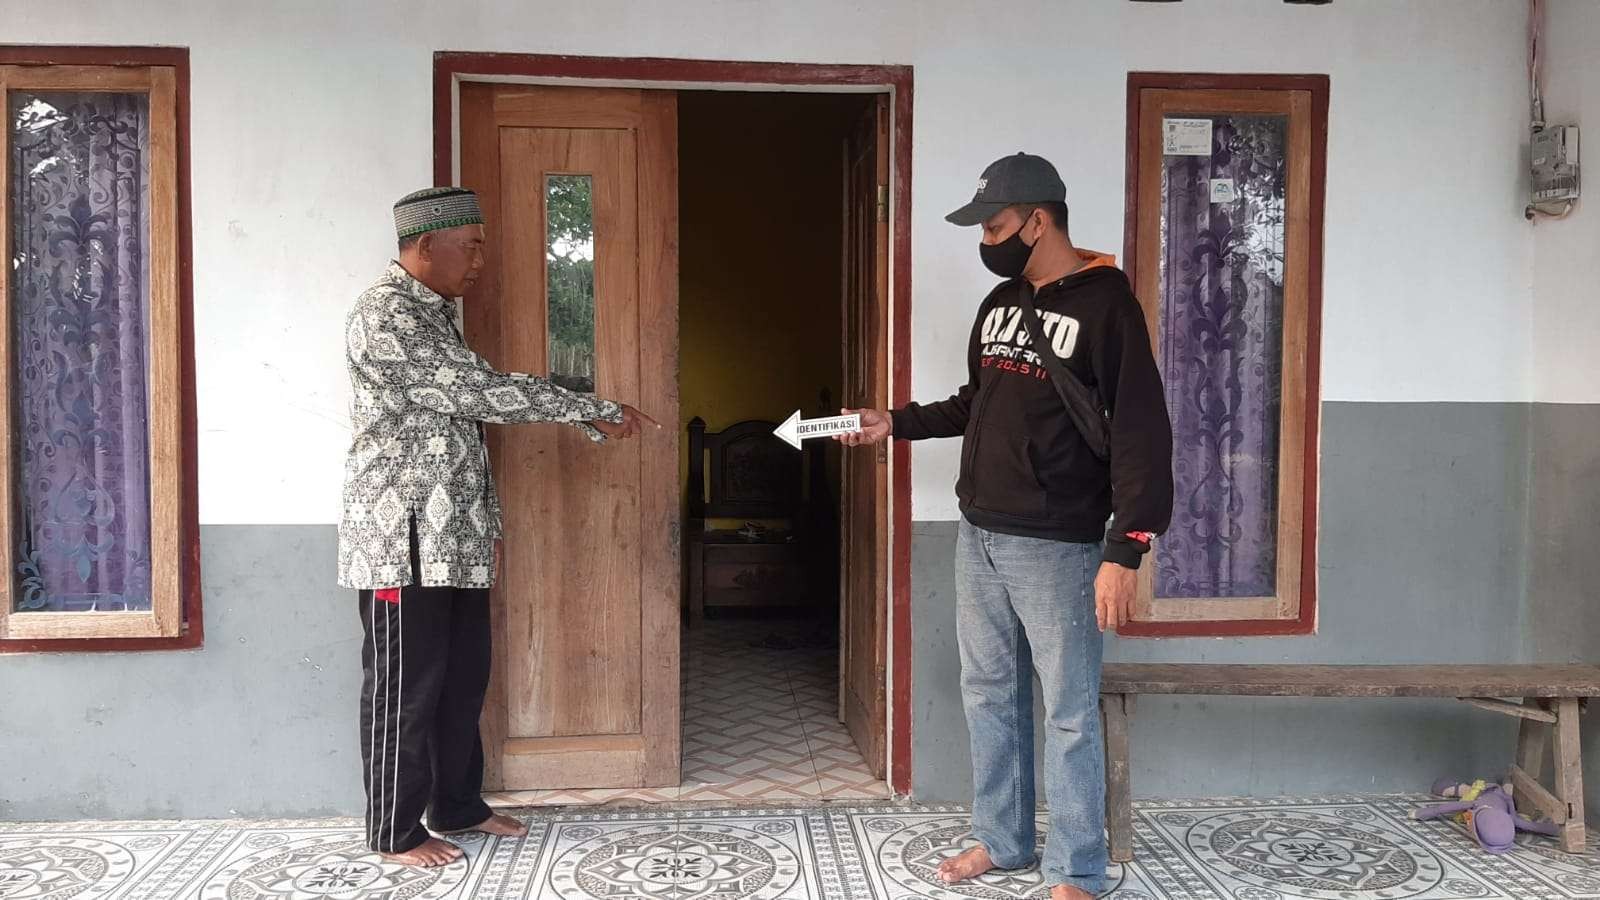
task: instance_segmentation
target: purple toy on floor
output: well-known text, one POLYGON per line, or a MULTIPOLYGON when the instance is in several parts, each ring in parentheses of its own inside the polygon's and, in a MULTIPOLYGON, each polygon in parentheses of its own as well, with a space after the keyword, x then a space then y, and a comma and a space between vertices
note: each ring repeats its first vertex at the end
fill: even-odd
POLYGON ((1438 796, 1460 798, 1455 802, 1435 804, 1423 807, 1413 812, 1413 818, 1421 820, 1457 815, 1466 824, 1468 832, 1484 851, 1498 855, 1514 848, 1516 832, 1520 831, 1555 836, 1559 834, 1558 826, 1548 822, 1536 822, 1517 814, 1512 796, 1500 785, 1480 781, 1469 784, 1442 779, 1434 783, 1433 793, 1438 796))

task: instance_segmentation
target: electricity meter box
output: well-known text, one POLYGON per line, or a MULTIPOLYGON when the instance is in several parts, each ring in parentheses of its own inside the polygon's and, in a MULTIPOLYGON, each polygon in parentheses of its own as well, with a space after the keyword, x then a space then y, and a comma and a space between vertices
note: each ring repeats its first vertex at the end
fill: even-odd
POLYGON ((1541 204, 1576 200, 1579 195, 1579 128, 1575 125, 1544 127, 1533 132, 1531 140, 1531 179, 1530 196, 1533 203, 1541 204))

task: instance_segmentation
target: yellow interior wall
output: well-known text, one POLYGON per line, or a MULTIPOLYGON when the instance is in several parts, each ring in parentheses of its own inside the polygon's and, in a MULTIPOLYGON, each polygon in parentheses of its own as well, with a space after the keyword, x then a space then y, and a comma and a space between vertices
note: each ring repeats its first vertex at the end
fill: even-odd
POLYGON ((680 93, 680 403, 683 450, 680 456, 680 483, 687 483, 687 423, 699 415, 713 432, 749 418, 782 422, 798 407, 807 418, 819 414, 819 394, 825 387, 837 408, 841 381, 842 142, 860 104, 859 98, 837 95, 688 92, 680 93))

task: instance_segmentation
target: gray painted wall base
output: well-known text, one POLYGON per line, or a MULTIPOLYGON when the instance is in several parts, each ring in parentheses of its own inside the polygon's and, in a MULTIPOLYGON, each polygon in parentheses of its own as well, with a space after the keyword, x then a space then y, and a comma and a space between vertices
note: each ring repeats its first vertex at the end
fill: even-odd
POLYGON ((360 814, 364 806, 356 734, 361 630, 353 593, 335 588, 335 530, 333 526, 209 526, 201 531, 206 637, 204 649, 187 652, 1 655, 0 819, 198 818, 360 814))
MULTIPOLYGON (((1533 405, 1531 415, 1531 495, 1528 587, 1524 633, 1528 660, 1550 662, 1600 662, 1600 556, 1595 547, 1596 526, 1600 521, 1600 405, 1533 405)), ((1600 718, 1592 713, 1584 718, 1583 743, 1585 750, 1586 804, 1591 820, 1600 822, 1600 718)))
MULTIPOLYGON (((1323 405, 1318 632, 1315 636, 1282 638, 1126 640, 1108 636, 1107 660, 1131 661, 1423 663, 1516 661, 1523 594, 1527 407, 1514 404, 1328 404, 1323 405)), ((1322 791, 1424 791, 1437 776, 1489 776, 1508 765, 1515 728, 1509 721, 1453 702, 1147 698, 1139 703, 1133 723, 1134 790, 1137 796, 1272 795, 1322 791)), ((914 795, 923 800, 969 800, 970 758, 960 703, 954 626, 953 561, 955 522, 919 523, 913 531, 913 656, 914 795)))

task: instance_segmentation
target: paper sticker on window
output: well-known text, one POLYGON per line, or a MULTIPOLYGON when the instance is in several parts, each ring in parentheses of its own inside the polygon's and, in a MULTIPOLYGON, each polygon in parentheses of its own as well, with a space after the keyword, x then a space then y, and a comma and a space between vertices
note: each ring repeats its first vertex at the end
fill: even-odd
POLYGON ((1210 156, 1212 151, 1212 138, 1213 124, 1211 119, 1169 118, 1163 120, 1163 155, 1210 156))
POLYGON ((1215 178, 1210 180, 1210 202, 1214 204, 1223 204, 1235 202, 1239 199, 1235 182, 1233 178, 1215 178))

